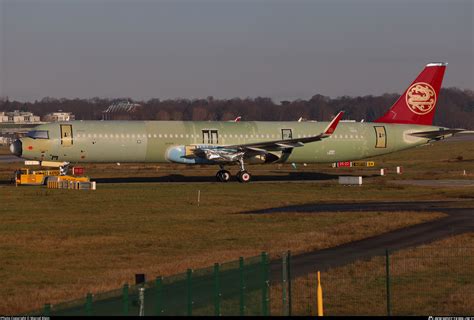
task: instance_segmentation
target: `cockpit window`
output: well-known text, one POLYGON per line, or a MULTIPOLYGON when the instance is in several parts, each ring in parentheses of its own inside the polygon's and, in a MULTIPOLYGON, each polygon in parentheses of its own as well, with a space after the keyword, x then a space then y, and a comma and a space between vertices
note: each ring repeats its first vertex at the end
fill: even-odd
POLYGON ((27 133, 27 137, 29 137, 33 139, 49 139, 49 132, 46 130, 35 130, 27 133))

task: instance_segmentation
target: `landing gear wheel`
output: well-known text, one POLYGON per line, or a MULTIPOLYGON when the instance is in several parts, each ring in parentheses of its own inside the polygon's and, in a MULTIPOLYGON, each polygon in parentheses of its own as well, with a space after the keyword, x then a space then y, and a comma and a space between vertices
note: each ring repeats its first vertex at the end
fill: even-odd
POLYGON ((244 170, 245 171, 239 171, 239 174, 238 172, 237 177, 238 181, 242 183, 246 183, 250 181, 251 180, 251 176, 248 172, 244 170))
POLYGON ((219 182, 228 182, 230 180, 231 176, 230 172, 226 170, 221 170, 217 172, 216 177, 219 182))

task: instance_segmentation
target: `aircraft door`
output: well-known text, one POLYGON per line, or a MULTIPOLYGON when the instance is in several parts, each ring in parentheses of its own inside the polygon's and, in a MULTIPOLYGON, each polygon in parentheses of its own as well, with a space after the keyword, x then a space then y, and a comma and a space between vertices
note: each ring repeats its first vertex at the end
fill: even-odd
POLYGON ((216 130, 211 130, 211 143, 214 144, 218 144, 218 131, 216 130))
POLYGON ((292 129, 284 129, 280 130, 282 131, 282 140, 288 140, 292 139, 292 129))
POLYGON ((202 141, 205 144, 209 144, 210 142, 210 138, 209 131, 207 130, 203 130, 202 133, 203 138, 202 141))
POLYGON ((374 129, 375 129, 376 137, 376 143, 375 148, 386 148, 387 141, 386 138, 386 130, 384 126, 375 126, 374 129))
POLYGON ((208 144, 218 144, 218 130, 202 130, 202 134, 203 140, 202 138, 203 143, 208 144))
POLYGON ((60 125, 61 139, 61 145, 64 147, 68 147, 72 146, 73 142, 73 136, 72 125, 60 125))

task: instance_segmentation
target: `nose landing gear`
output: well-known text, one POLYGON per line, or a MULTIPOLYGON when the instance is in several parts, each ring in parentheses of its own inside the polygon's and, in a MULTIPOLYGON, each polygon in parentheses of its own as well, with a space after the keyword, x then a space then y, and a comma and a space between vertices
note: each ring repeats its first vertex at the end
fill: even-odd
POLYGON ((240 158, 239 161, 240 170, 237 175, 237 177, 238 181, 242 183, 246 183, 250 181, 251 180, 251 176, 245 169, 243 158, 240 158))

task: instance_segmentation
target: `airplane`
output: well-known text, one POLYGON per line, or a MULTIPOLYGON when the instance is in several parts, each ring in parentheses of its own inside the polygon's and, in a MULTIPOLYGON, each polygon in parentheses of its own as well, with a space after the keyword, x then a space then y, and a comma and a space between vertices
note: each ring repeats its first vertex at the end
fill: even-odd
POLYGON ((251 175, 244 167, 250 163, 328 163, 357 160, 395 152, 418 146, 448 137, 466 130, 432 126, 433 119, 441 85, 447 64, 436 62, 427 65, 387 112, 373 122, 340 122, 344 112, 340 112, 329 122, 279 121, 77 121, 43 124, 36 127, 24 137, 15 141, 10 147, 12 154, 25 159, 58 164, 62 171, 71 163, 92 162, 105 162, 124 163, 131 162, 196 164, 201 165, 218 165, 220 169, 215 176, 219 182, 228 182, 232 176, 225 167, 239 165, 237 176, 239 182, 245 183, 251 181, 251 175))

